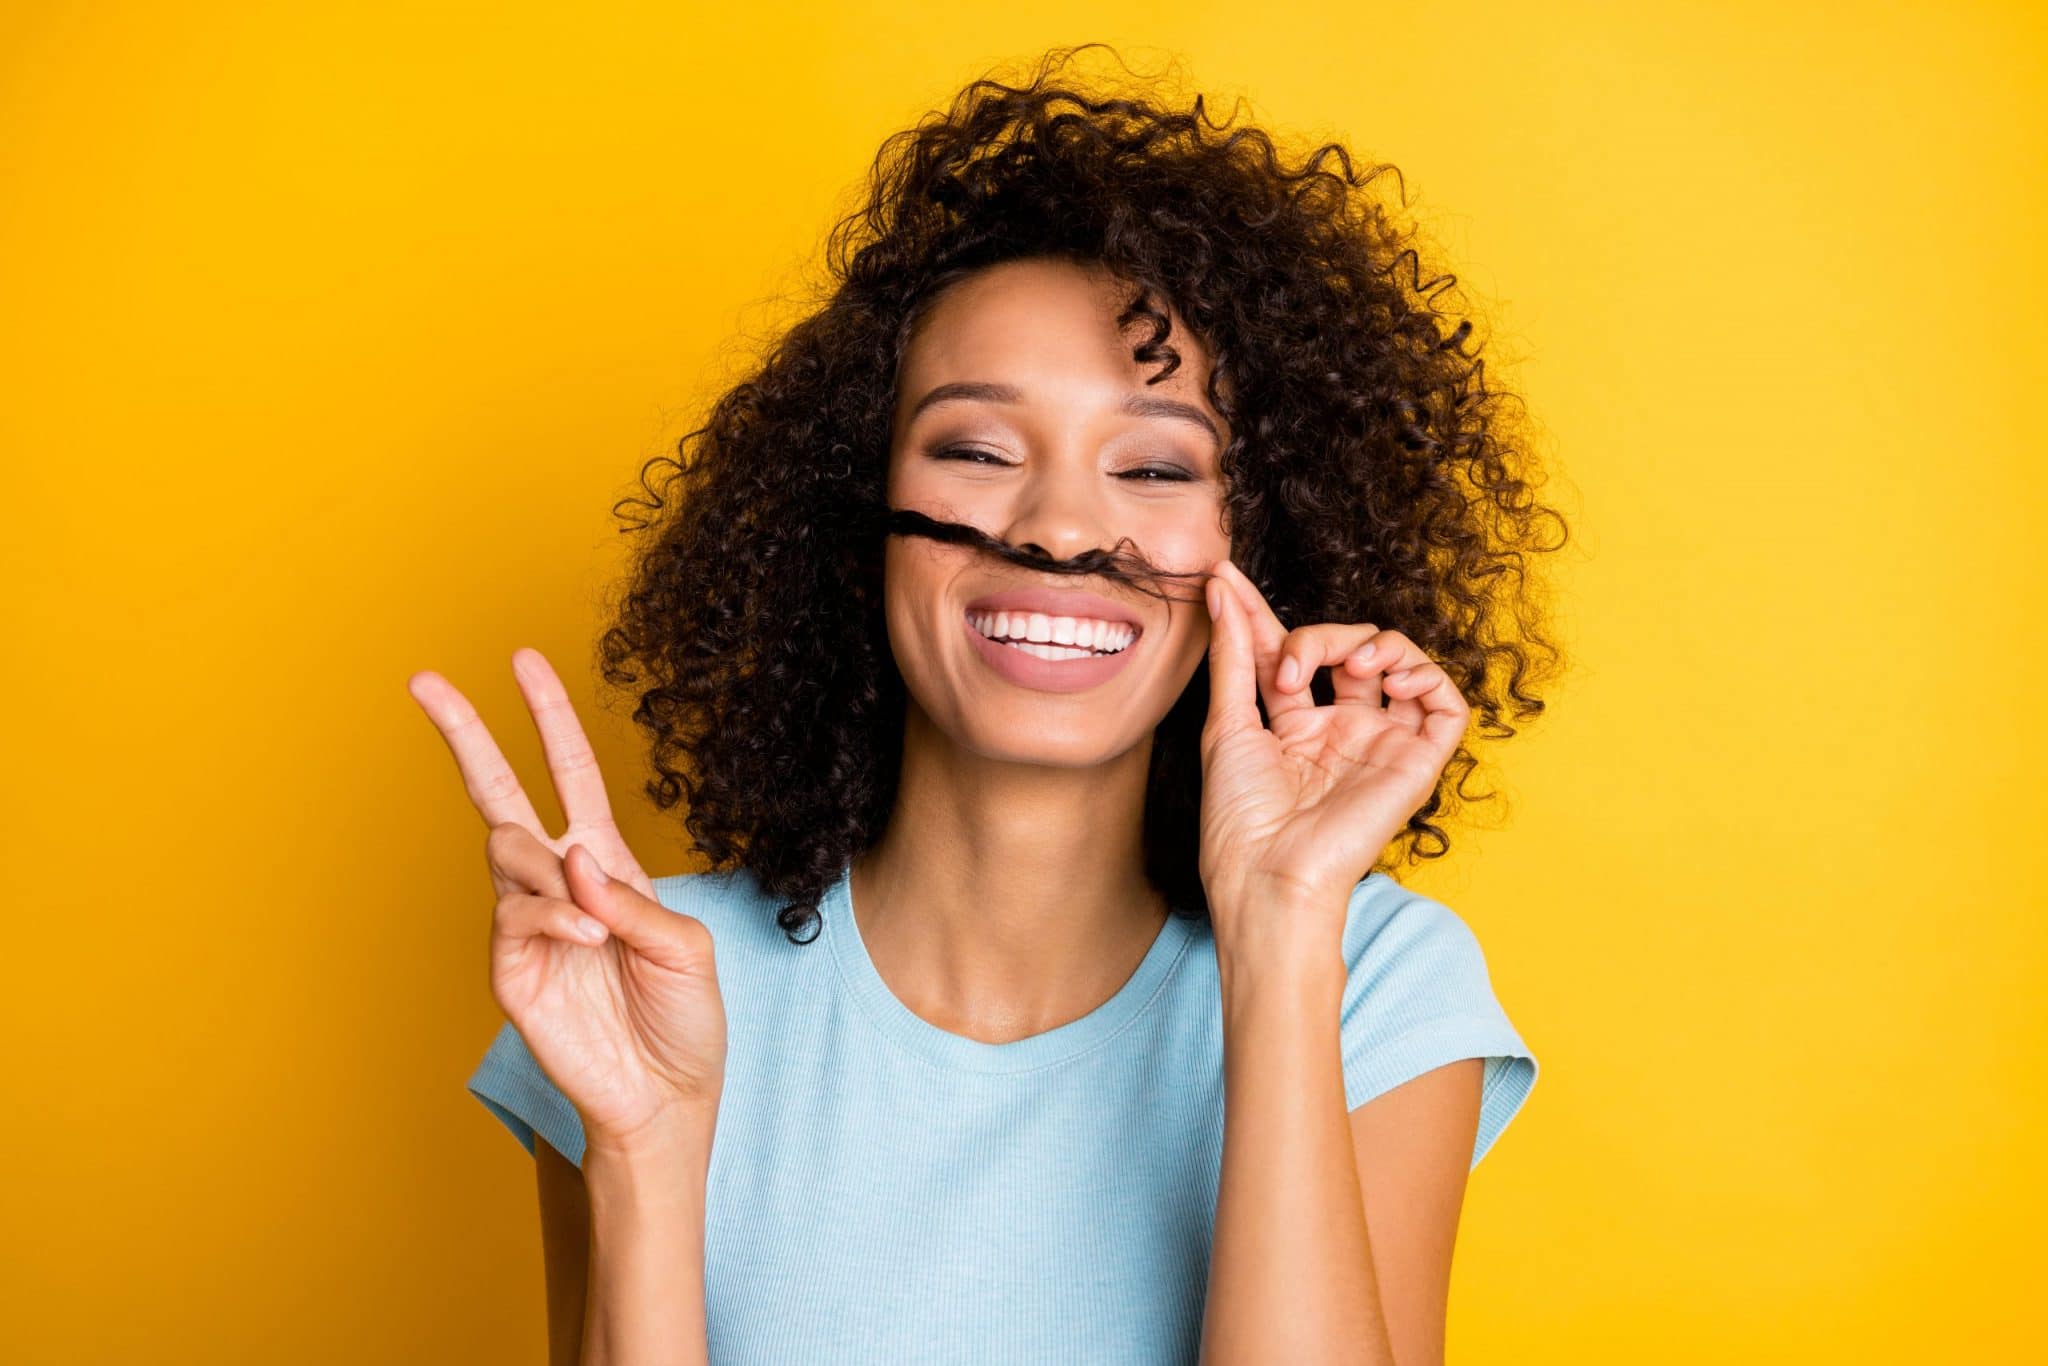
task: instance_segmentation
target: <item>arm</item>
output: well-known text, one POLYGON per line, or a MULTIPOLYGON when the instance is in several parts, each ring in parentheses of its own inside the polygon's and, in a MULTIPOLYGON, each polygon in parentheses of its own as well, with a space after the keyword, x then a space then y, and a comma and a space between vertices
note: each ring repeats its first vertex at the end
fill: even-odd
POLYGON ((1374 1254, 1376 1277, 1396 1360, 1403 1366, 1440 1366, 1445 1361, 1445 1330, 1453 1249, 1478 1129, 1484 1060, 1475 1056, 1434 1068, 1359 1106, 1349 1120, 1374 1254))
POLYGON ((713 1121, 664 1130, 629 1148, 590 1147, 582 1168, 589 1199, 588 1298, 583 1317, 581 1366, 704 1366, 708 1358, 703 1282, 705 1200, 713 1121))
POLYGON ((545 1280, 549 1366, 576 1366, 580 1359, 589 1259, 590 1221, 589 1196, 580 1170, 536 1132, 534 1140, 545 1280))
POLYGON ((1478 1064, 1474 1059, 1438 1069, 1347 1114, 1338 1024, 1346 970, 1336 945, 1324 942, 1330 916, 1271 914, 1218 919, 1257 929, 1218 941, 1225 1040, 1225 1136, 1202 1346, 1204 1366, 1254 1361, 1371 1362, 1381 1366, 1432 1366, 1441 1361, 1449 1257, 1478 1116, 1478 1064))

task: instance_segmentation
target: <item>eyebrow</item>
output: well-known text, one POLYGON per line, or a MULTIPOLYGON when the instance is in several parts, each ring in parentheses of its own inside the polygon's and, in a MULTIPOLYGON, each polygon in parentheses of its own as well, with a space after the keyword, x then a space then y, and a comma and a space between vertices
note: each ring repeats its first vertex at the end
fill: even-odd
MULTIPOLYGON (((948 402, 984 402, 1015 405, 1024 402, 1023 392, 1014 385, 982 381, 958 381, 938 385, 923 395, 913 407, 905 422, 913 420, 927 409, 948 402)), ((1119 410, 1127 414, 1143 417, 1161 417, 1192 423, 1205 431, 1220 449, 1222 442, 1220 433, 1210 418, 1197 407, 1182 401, 1153 395, 1129 394, 1119 403, 1119 410)))

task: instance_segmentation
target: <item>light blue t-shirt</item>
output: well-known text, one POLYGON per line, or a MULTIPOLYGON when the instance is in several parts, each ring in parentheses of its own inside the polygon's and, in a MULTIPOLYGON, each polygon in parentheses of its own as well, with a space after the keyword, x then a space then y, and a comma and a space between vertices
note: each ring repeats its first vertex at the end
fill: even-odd
MULTIPOLYGON (((1157 1363, 1197 1359, 1223 1139, 1223 1044, 1217 959, 1209 926, 1171 916, 1131 978, 1096 1010, 1052 1030, 998 1045, 947 1032, 911 1012, 881 979, 857 931, 845 869, 819 904, 824 926, 810 945, 791 944, 774 922, 775 906, 746 870, 654 878, 661 904, 701 919, 713 935, 728 1031, 726 1072, 708 1174, 704 1285, 712 1363, 1157 1363)), ((1495 997, 1477 938, 1449 908, 1375 872, 1352 891, 1342 943, 1348 970, 1340 1027, 1347 1108, 1455 1059, 1486 1059, 1474 1167, 1531 1093, 1538 1066, 1495 997)), ((532 1151, 535 1131, 579 1166, 585 1149, 581 1119, 506 1022, 466 1085, 532 1151)))

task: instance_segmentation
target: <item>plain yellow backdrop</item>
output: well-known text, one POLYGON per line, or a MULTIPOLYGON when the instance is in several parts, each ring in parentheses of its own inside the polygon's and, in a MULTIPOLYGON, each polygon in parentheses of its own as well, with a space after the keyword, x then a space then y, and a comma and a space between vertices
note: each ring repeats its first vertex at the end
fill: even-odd
POLYGON ((1575 664, 1544 719, 1488 761, 1508 800, 1454 831, 1454 857, 1410 879, 1459 909, 1483 939, 1497 991, 1544 1066, 1531 1102, 1472 1181, 1454 1274, 1453 1363, 2036 1361, 2044 1062, 2043 447, 2044 23, 2021 4, 1689 7, 1581 3, 917 6, 25 4, 0 16, 0 296, 9 852, 0 1298, 10 1362, 541 1362, 544 1316, 531 1161, 462 1086, 500 1017, 487 989, 483 828, 404 679, 433 667, 470 692, 552 819, 555 807, 508 665, 517 646, 542 648, 571 683, 640 860, 656 874, 697 866, 645 798, 638 732, 599 702, 590 660, 600 596, 621 554, 610 507, 782 320, 881 140, 991 67, 1098 38, 1148 70, 1178 56, 1195 85, 1263 122, 1395 163, 1490 337, 1491 378, 1526 395, 1575 541, 1556 561, 1562 632, 1575 664))

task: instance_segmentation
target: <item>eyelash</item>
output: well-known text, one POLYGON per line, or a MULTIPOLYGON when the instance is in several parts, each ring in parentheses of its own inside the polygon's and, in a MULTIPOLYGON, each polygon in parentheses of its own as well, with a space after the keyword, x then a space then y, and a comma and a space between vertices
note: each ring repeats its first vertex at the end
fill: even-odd
MULTIPOLYGON (((932 453, 932 458, 942 460, 963 460, 972 463, 988 463, 1000 466, 1010 463, 994 457, 991 453, 973 448, 955 446, 940 448, 932 453)), ((1124 478, 1136 475, 1155 475, 1163 477, 1136 480, 1138 482, 1172 483, 1177 482, 1192 482, 1194 477, 1178 467, 1164 466, 1149 466, 1124 472, 1117 477, 1124 478)))

